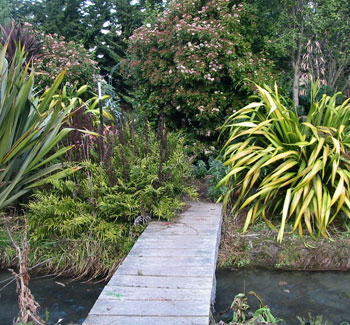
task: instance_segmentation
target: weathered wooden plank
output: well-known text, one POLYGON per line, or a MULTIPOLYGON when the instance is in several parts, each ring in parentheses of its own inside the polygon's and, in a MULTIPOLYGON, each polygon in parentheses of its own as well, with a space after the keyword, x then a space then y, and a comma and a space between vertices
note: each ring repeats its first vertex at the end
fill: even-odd
POLYGON ((83 323, 86 325, 94 325, 98 324, 109 325, 133 324, 134 325, 208 325, 208 321, 207 317, 164 317, 140 316, 118 316, 94 315, 90 315, 88 319, 83 323))
POLYGON ((202 220, 194 221, 191 217, 188 221, 184 222, 179 222, 169 223, 163 224, 158 222, 156 223, 151 223, 147 228, 145 231, 146 232, 153 230, 163 231, 165 229, 187 229, 205 230, 209 230, 214 228, 217 229, 218 225, 217 221, 213 220, 209 223, 202 222, 204 221, 202 220))
POLYGON ((174 276, 170 278, 165 276, 150 276, 130 275, 126 275, 118 274, 118 276, 114 276, 107 285, 115 286, 134 287, 165 288, 181 288, 196 289, 200 288, 203 289, 207 289, 212 287, 212 279, 201 277, 176 277, 174 276))
POLYGON ((125 267, 129 266, 132 267, 136 265, 139 267, 150 265, 161 265, 161 267, 168 266, 166 267, 181 266, 191 266, 191 267, 212 265, 215 261, 214 262, 215 255, 209 256, 199 256, 195 257, 191 256, 190 257, 168 256, 164 257, 160 256, 139 256, 129 255, 122 264, 125 267))
POLYGON ((181 218, 174 224, 181 224, 196 225, 200 223, 204 226, 214 226, 217 224, 215 219, 210 219, 204 216, 198 217, 200 216, 190 216, 192 217, 187 217, 181 218))
POLYGON ((148 276, 151 275, 166 276, 173 277, 171 276, 196 277, 206 277, 211 278, 212 274, 215 270, 215 267, 213 265, 203 266, 178 266, 164 267, 164 265, 159 264, 155 265, 140 265, 142 266, 134 265, 122 265, 117 269, 116 275, 120 274, 137 275, 144 275, 148 276))
POLYGON ((160 247, 158 248, 146 246, 147 247, 142 247, 134 248, 129 254, 129 256, 147 256, 152 257, 150 256, 161 257, 171 256, 178 257, 187 257, 215 256, 215 252, 210 248, 204 249, 182 248, 166 248, 160 247))
POLYGON ((143 246, 147 244, 153 244, 159 243, 158 247, 162 247, 162 244, 172 244, 179 247, 187 245, 187 247, 196 248, 215 244, 211 237, 211 236, 204 237, 189 235, 183 235, 185 236, 177 235, 179 236, 171 235, 162 237, 161 235, 142 234, 140 243, 136 242, 134 246, 135 247, 139 246, 143 246))
POLYGON ((210 303, 211 288, 203 289, 193 288, 189 289, 181 288, 165 288, 131 287, 119 286, 107 285, 102 292, 99 299, 122 300, 147 301, 192 301, 200 301, 204 304, 210 303))
POLYGON ((200 243, 206 241, 211 242, 213 237, 214 232, 212 231, 202 234, 188 231, 184 233, 177 232, 173 232, 170 230, 165 230, 165 232, 161 234, 159 232, 145 232, 143 233, 141 238, 143 239, 147 238, 151 238, 155 240, 158 239, 173 241, 177 240, 179 243, 182 239, 186 240, 189 240, 196 241, 200 243), (160 238, 162 234, 163 238, 160 238))
POLYGON ((89 314, 98 315, 108 315, 131 316, 179 316, 177 317, 186 316, 205 316, 209 315, 210 309, 209 303, 206 304, 201 301, 190 301, 192 302, 184 301, 136 301, 118 301, 106 299, 98 299, 89 314))
POLYGON ((192 227, 180 225, 172 225, 162 229, 161 227, 157 227, 155 226, 151 228, 147 229, 143 235, 152 235, 152 236, 156 235, 160 233, 160 230, 162 236, 172 235, 181 236, 186 236, 186 235, 203 237, 207 236, 210 237, 216 234, 217 230, 219 227, 219 225, 207 227, 202 226, 200 225, 194 224, 190 226, 192 227))
POLYGON ((198 207, 194 206, 190 207, 186 212, 179 217, 181 218, 185 218, 189 216, 190 215, 200 216, 204 216, 210 218, 215 218, 215 215, 221 213, 221 208, 218 204, 218 207, 202 206, 203 207, 197 206, 198 207))
POLYGON ((176 238, 166 239, 161 239, 157 240, 154 238, 147 238, 143 237, 142 242, 134 244, 134 248, 146 248, 169 249, 206 249, 215 250, 216 244, 214 241, 210 241, 208 240, 204 241, 200 240, 196 240, 190 237, 185 238, 180 236, 176 242, 176 238))

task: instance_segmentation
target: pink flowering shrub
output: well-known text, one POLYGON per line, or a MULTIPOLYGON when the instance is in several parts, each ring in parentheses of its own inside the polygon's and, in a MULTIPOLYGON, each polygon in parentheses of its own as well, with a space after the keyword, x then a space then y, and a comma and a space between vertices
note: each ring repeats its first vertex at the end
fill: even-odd
POLYGON ((246 97, 254 92, 254 85, 251 81, 261 84, 268 83, 272 80, 273 63, 268 59, 264 53, 253 54, 248 34, 253 27, 252 17, 248 14, 243 5, 231 6, 228 0, 214 0, 205 2, 198 0, 182 0, 171 2, 166 10, 159 16, 153 24, 147 24, 136 30, 130 39, 129 52, 130 58, 128 67, 138 82, 142 103, 154 113, 164 110, 170 124, 177 128, 188 128, 203 136, 210 136, 212 132, 233 107, 234 103, 246 97))
POLYGON ((48 85, 50 85, 59 72, 65 69, 67 70, 65 78, 66 84, 72 86, 77 83, 79 85, 88 84, 92 84, 99 71, 97 66, 97 62, 92 59, 92 55, 81 44, 77 44, 73 41, 67 42, 64 37, 56 34, 48 34, 40 33, 38 36, 41 42, 41 54, 39 58, 35 60, 34 64, 36 75, 37 84, 43 89, 48 85))

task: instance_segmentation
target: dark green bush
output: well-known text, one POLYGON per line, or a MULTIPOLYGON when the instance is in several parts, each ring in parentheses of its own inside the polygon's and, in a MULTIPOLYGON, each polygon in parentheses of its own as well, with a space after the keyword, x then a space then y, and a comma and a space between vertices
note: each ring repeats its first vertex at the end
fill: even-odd
POLYGON ((223 165, 223 163, 220 159, 216 159, 210 156, 207 164, 204 160, 198 160, 196 164, 193 167, 193 174, 195 178, 199 178, 206 179, 208 186, 206 194, 205 193, 206 197, 212 200, 217 200, 218 198, 226 193, 227 189, 225 186, 217 187, 217 183, 225 176, 228 171, 227 167, 223 165))

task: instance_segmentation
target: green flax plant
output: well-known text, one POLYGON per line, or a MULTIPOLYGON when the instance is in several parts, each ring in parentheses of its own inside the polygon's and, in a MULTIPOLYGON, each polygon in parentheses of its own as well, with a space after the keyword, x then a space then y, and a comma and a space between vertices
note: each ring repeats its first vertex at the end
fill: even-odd
POLYGON ((262 218, 271 228, 276 229, 274 224, 277 218, 279 225, 277 240, 281 243, 288 222, 292 223, 292 231, 298 230, 301 237, 305 229, 314 237, 329 237, 329 225, 340 215, 350 217, 350 194, 349 190, 350 174, 350 164, 348 153, 350 142, 349 126, 350 112, 349 99, 338 105, 337 101, 338 93, 331 97, 324 95, 320 100, 316 100, 319 85, 312 83, 310 110, 307 116, 299 117, 295 109, 290 107, 288 100, 279 95, 277 86, 273 89, 258 86, 258 99, 231 115, 223 125, 222 132, 229 131, 229 137, 223 149, 223 156, 229 171, 218 184, 228 186, 228 191, 223 198, 224 204, 230 207, 235 214, 242 209, 247 209, 244 231, 258 218, 262 218))
POLYGON ((1 74, 0 85, 0 210, 11 204, 17 199, 25 194, 34 187, 43 183, 49 177, 60 178, 74 171, 76 167, 65 169, 61 163, 54 163, 55 159, 68 151, 70 147, 63 147, 55 151, 54 149, 60 141, 71 129, 61 127, 70 115, 74 105, 61 106, 62 96, 54 97, 64 77, 64 72, 59 74, 49 89, 39 98, 33 98, 34 71, 29 72, 30 63, 25 64, 24 48, 16 51, 10 64, 6 58, 7 44, 5 44, 0 53, 0 70, 1 74))

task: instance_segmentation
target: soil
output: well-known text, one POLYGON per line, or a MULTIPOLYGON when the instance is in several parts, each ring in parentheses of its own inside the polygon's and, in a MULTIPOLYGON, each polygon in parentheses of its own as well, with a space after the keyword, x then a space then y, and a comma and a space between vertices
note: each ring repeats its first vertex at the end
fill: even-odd
POLYGON ((206 201, 210 202, 214 201, 212 200, 208 197, 208 190, 210 186, 210 176, 206 176, 201 178, 192 180, 191 186, 192 185, 196 188, 198 195, 198 199, 202 201, 206 201))
POLYGON ((345 271, 350 270, 350 233, 335 229, 331 229, 330 239, 320 238, 316 240, 307 235, 302 238, 296 233, 285 233, 282 244, 277 242, 277 232, 270 229, 266 224, 261 222, 253 225, 244 233, 241 231, 243 227, 245 214, 241 213, 236 219, 229 217, 225 217, 222 227, 221 242, 218 260, 218 269, 228 268, 235 269, 245 267, 258 267, 271 268, 283 270, 296 270, 319 271, 334 270, 345 271))

